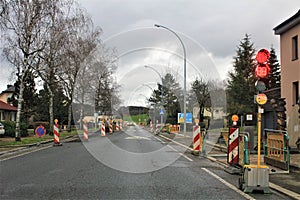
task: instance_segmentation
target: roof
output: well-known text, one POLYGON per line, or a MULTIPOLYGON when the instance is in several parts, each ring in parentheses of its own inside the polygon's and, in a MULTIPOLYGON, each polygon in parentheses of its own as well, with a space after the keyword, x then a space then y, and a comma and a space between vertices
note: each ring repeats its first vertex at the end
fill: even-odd
POLYGON ((0 110, 16 111, 17 111, 17 108, 6 103, 0 100, 0 110))
POLYGON ((289 30, 295 26, 299 24, 300 24, 300 8, 297 13, 280 24, 273 29, 276 35, 279 35, 289 30))
POLYGON ((6 87, 8 88, 1 93, 11 93, 15 92, 15 87, 10 85, 11 86, 6 87))

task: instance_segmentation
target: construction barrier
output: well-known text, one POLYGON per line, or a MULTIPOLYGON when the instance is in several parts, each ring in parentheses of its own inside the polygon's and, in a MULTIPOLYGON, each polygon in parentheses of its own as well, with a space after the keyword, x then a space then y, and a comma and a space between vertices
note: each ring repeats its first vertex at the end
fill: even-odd
POLYGON ((287 132, 285 131, 273 130, 269 129, 265 129, 265 135, 266 137, 264 161, 265 163, 285 170, 289 170, 290 157, 289 146, 289 137, 287 132))
POLYGON ((84 123, 83 126, 83 137, 86 142, 88 139, 88 127, 87 123, 84 123))
POLYGON ((201 137, 200 126, 193 126, 193 154, 198 155, 199 155, 199 153, 201 146, 201 137))
POLYGON ((228 149, 227 162, 231 165, 238 165, 238 152, 239 134, 239 128, 237 127, 231 127, 229 128, 228 143, 228 149))
POLYGON ((157 135, 159 133, 158 120, 156 122, 156 130, 155 131, 157 135))
POLYGON ((169 133, 179 133, 180 131, 180 125, 169 125, 169 133))
POLYGON ((101 135, 102 137, 106 136, 105 129, 105 125, 103 124, 101 124, 101 135))
POLYGON ((109 125, 109 133, 113 133, 113 127, 111 123, 109 125))
POLYGON ((55 146, 60 145, 61 145, 60 143, 60 139, 59 136, 60 138, 59 128, 57 123, 55 123, 54 126, 54 144, 55 146))

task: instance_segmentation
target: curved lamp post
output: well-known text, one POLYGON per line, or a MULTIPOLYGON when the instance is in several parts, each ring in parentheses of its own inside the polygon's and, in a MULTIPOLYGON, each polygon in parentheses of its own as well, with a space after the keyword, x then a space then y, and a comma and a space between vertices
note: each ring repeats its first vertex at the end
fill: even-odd
MULTIPOLYGON (((159 72, 154 68, 150 66, 145 65, 144 67, 147 68, 151 69, 156 72, 159 76, 161 80, 162 87, 163 89, 163 79, 159 72)), ((160 109, 163 109, 163 91, 161 94, 161 103, 162 105, 161 104, 162 108, 160 109)), ((161 114, 161 124, 163 124, 163 114, 161 114)))
POLYGON ((159 28, 163 28, 173 33, 179 40, 183 48, 184 58, 184 93, 183 91, 184 97, 183 103, 184 105, 184 136, 186 136, 186 52, 185 47, 181 39, 176 32, 169 28, 165 26, 156 24, 154 26, 159 28))

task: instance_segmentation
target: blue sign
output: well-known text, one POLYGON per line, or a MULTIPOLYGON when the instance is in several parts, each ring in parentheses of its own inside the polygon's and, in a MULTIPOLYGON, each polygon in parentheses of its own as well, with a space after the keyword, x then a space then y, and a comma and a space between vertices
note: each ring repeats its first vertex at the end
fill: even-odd
POLYGON ((160 111, 160 115, 164 115, 164 110, 162 108, 160 111))
POLYGON ((36 137, 40 137, 39 138, 43 137, 46 133, 46 129, 42 126, 38 126, 35 130, 36 137))
MULTIPOLYGON (((184 123, 184 113, 178 113, 178 123, 184 123)), ((192 123, 192 113, 186 113, 186 123, 192 123)))

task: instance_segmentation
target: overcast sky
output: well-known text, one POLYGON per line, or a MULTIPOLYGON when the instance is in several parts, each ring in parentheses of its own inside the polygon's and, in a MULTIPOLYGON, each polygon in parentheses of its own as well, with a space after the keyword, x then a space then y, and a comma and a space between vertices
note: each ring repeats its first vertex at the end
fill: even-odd
MULTIPOLYGON (((160 28, 155 28, 153 24, 161 24, 175 31, 181 38, 186 46, 187 54, 187 73, 189 81, 200 73, 206 77, 212 74, 218 74, 216 79, 226 79, 227 71, 231 69, 233 59, 237 46, 246 33, 250 35, 256 49, 269 48, 273 45, 279 57, 279 36, 275 36, 273 28, 297 12, 300 8, 300 0, 231 0, 221 1, 211 0, 207 1, 201 0, 78 0, 91 16, 95 25, 101 27, 103 31, 102 39, 108 47, 116 47, 120 58, 119 63, 119 69, 117 77, 127 94, 140 90, 145 91, 141 95, 137 92, 129 97, 121 97, 129 99, 136 95, 140 96, 139 102, 143 101, 141 96, 147 95, 152 91, 145 92, 147 88, 141 89, 143 82, 155 87, 155 83, 160 80, 156 72, 144 68, 143 65, 151 65, 163 76, 167 71, 175 74, 180 82, 182 78, 182 59, 183 51, 178 39, 171 33, 160 28), (134 74, 138 77, 128 78, 134 74), (134 83, 136 87, 130 86, 134 83), (207 67, 211 70, 206 71, 207 67)), ((10 71, 1 59, 0 92, 6 88, 6 84, 13 83, 10 79, 11 69, 10 71)))

